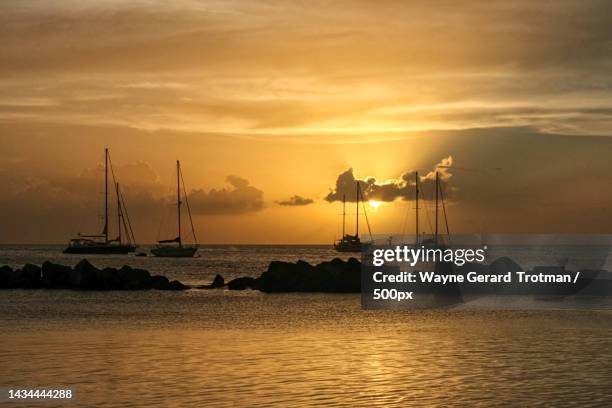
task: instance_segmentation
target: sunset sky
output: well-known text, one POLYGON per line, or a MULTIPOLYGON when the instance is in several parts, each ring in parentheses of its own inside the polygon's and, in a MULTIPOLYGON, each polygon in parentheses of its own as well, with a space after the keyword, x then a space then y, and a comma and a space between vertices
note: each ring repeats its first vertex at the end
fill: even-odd
MULTIPOLYGON (((341 233, 341 195, 353 192, 354 179, 364 180, 366 198, 384 203, 366 206, 374 234, 413 232, 413 171, 419 171, 426 195, 431 193, 432 171, 440 170, 448 202, 449 221, 452 232, 570 232, 612 233, 612 173, 612 3, 600 1, 508 2, 313 1, 309 2, 266 1, 3 1, 0 9, 0 243, 62 243, 78 232, 100 232, 103 148, 110 148, 114 169, 122 186, 139 243, 169 237, 159 226, 173 190, 175 160, 180 158, 201 243, 329 243, 341 233)), ((425 214, 422 229, 431 231, 425 214)))

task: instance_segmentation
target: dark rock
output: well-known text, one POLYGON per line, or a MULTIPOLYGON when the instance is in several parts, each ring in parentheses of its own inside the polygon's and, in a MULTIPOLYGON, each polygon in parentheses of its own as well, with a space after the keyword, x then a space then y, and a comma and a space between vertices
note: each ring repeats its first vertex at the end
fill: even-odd
POLYGON ((118 276, 121 282, 124 289, 133 290, 138 290, 145 289, 149 288, 149 284, 151 279, 151 274, 147 271, 142 269, 132 268, 126 265, 118 270, 118 276))
POLYGON ((6 289, 10 288, 10 286, 9 282, 13 273, 13 269, 6 265, 0 267, 0 288, 6 288, 6 289))
POLYGON ((122 287, 121 282, 118 275, 118 270, 114 268, 105 268, 101 270, 96 270, 95 275, 95 290, 106 290, 121 289, 122 287))
POLYGON ((21 269, 12 271, 8 273, 9 281, 9 286, 16 288, 36 288, 40 286, 41 278, 41 268, 35 265, 30 264, 26 264, 21 269))
POLYGON ((165 276, 161 276, 157 275, 151 277, 150 282, 149 284, 151 288, 161 290, 170 290, 171 287, 170 282, 165 276))
POLYGON ((40 287, 41 279, 40 267, 36 266, 37 265, 26 264, 23 268, 14 270, 8 266, 4 266, 0 267, 0 288, 10 289, 13 288, 36 288, 40 287))
POLYGON ((351 258, 346 262, 336 258, 330 261, 313 266, 303 261, 293 263, 274 261, 270 263, 267 271, 262 274, 258 281, 258 289, 267 292, 333 292, 356 293, 360 292, 361 284, 361 264, 357 259, 351 258))
POLYGON ((120 269, 110 268, 98 269, 84 258, 74 268, 45 261, 41 267, 30 264, 25 265, 22 269, 14 270, 8 266, 0 266, 0 289, 21 288, 37 288, 87 290, 141 290, 153 288, 163 290, 183 290, 189 288, 176 280, 171 282, 164 276, 151 276, 149 272, 145 270, 124 266, 120 269))
POLYGON ((174 280, 170 282, 168 289, 169 290, 184 290, 188 288, 188 287, 183 284, 179 281, 178 280, 174 280))
POLYGON ((96 289, 97 277, 100 271, 95 267, 91 263, 85 259, 83 259, 73 268, 70 274, 69 281, 70 287, 80 289, 96 289))
POLYGON ((26 278, 26 279, 38 282, 41 278, 41 267, 31 264, 26 264, 22 269, 23 273, 26 278))
POLYGON ((134 269, 127 265, 124 265, 117 271, 117 275, 120 280, 123 281, 127 280, 131 274, 133 270, 134 269))
POLYGON ((303 284, 306 277, 311 277, 313 268, 311 265, 304 261, 300 261, 293 263, 278 261, 272 261, 269 265, 268 270, 261 275, 259 279, 259 286, 260 290, 268 292, 293 292, 298 290, 303 284))
POLYGON ((233 280, 229 281, 227 285, 229 290, 235 290, 256 289, 257 287, 257 279, 250 277, 240 277, 233 280))
POLYGON ((489 266, 489 273, 496 274, 501 274, 510 272, 523 271, 522 267, 510 258, 506 257, 501 257, 493 261, 489 266))
POLYGON ((21 283, 22 279, 22 270, 14 270, 8 266, 3 266, 0 270, 0 287, 8 289, 15 288, 20 288, 21 283))
POLYGON ((220 288, 224 286, 225 284, 224 279, 221 275, 217 274, 214 279, 211 285, 210 284, 211 288, 220 288))
POLYGON ((0 277, 4 276, 4 275, 9 273, 12 272, 12 268, 11 267, 7 265, 2 265, 4 266, 0 266, 0 277))
POLYGON ((225 282, 224 279, 221 275, 217 274, 213 280, 214 281, 210 284, 206 285, 199 285, 194 287, 194 288, 199 289, 210 289, 221 288, 225 286, 225 282))
POLYGON ((42 264, 42 287, 67 287, 69 283, 69 279, 72 269, 68 266, 57 264, 47 261, 42 264))

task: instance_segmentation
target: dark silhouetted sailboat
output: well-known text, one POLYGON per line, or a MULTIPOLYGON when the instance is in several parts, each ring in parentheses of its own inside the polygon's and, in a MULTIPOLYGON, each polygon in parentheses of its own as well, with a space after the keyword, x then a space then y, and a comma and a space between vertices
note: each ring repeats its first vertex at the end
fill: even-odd
POLYGON ((159 245, 150 251, 157 257, 193 257, 198 249, 197 240, 191 214, 186 191, 179 161, 177 160, 176 164, 177 178, 177 196, 178 234, 177 238, 162 240, 158 241, 159 245), (181 198, 181 184, 182 184, 192 232, 194 241, 194 245, 183 245, 181 230, 181 207, 182 203, 181 198))
MULTIPOLYGON (((359 207, 361 194, 359 182, 356 182, 356 231, 354 235, 346 234, 345 229, 346 205, 346 195, 343 196, 343 217, 342 238, 334 243, 334 249, 339 252, 362 252, 366 246, 371 244, 371 242, 362 242, 359 236, 359 207)), ((367 215, 365 212, 365 205, 364 207, 364 213, 367 222, 367 215)), ((369 229, 369 222, 368 224, 368 231, 369 229)), ((371 230, 370 235, 371 237, 371 230)))
POLYGON ((415 173, 415 207, 416 211, 415 228, 415 247, 423 246, 430 248, 444 248, 447 246, 440 237, 439 228, 439 206, 442 205, 443 213, 446 229, 446 234, 450 244, 450 235, 444 198, 439 177, 438 171, 436 171, 435 176, 435 227, 433 236, 429 238, 425 238, 425 234, 421 237, 419 234, 419 193, 420 193, 418 172, 415 173))
POLYGON ((71 239, 68 246, 63 252, 69 254, 125 254, 136 251, 135 239, 123 197, 118 184, 115 180, 115 189, 117 200, 117 206, 118 236, 114 239, 109 239, 109 204, 108 200, 109 196, 109 167, 113 168, 109 164, 109 154, 108 149, 105 149, 105 186, 104 201, 105 205, 104 220, 104 226, 102 234, 94 235, 84 235, 79 233, 77 237, 71 239))

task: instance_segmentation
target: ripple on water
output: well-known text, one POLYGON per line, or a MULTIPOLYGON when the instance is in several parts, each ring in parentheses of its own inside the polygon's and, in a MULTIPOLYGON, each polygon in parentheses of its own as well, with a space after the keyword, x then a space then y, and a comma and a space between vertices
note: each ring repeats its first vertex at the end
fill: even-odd
POLYGON ((585 311, 505 312, 464 311, 376 312, 360 310, 358 295, 267 295, 250 291, 237 294, 220 291, 198 292, 89 293, 42 291, 10 291, 0 301, 0 361, 4 362, 0 377, 1 385, 75 386, 80 403, 89 406, 237 406, 385 406, 430 405, 560 405, 571 401, 579 405, 612 405, 612 393, 608 387, 612 372, 612 314, 585 311))

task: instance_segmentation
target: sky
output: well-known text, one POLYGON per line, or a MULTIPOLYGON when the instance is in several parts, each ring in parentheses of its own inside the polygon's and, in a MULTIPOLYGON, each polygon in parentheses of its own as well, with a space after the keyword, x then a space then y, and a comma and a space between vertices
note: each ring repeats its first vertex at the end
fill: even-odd
POLYGON ((414 230, 414 180, 417 171, 425 201, 421 229, 431 232, 433 181, 439 171, 451 233, 612 233, 612 173, 612 4, 604 1, 509 2, 503 1, 322 1, 300 2, 272 1, 61 1, 3 0, 0 10, 0 243, 64 243, 75 233, 101 232, 103 148, 109 147, 114 170, 123 191, 138 242, 150 242, 173 236, 171 204, 176 160, 180 158, 199 242, 207 243, 330 243, 341 235, 342 196, 349 201, 348 233, 354 229, 354 182, 360 181, 367 203, 365 207, 373 234, 409 233, 414 230))

